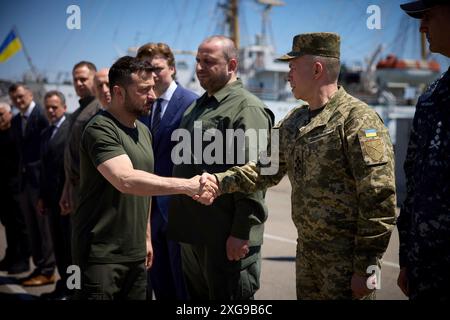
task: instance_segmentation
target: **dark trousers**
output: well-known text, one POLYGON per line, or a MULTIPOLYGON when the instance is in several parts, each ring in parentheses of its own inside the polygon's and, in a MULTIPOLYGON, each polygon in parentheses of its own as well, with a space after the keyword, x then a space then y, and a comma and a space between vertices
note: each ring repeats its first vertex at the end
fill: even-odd
POLYGON ((15 194, 8 188, 1 188, 0 193, 0 221, 4 226, 7 245, 5 258, 10 266, 21 264, 29 265, 30 250, 27 231, 24 216, 19 205, 19 196, 15 194))
MULTIPOLYGON (((450 266, 448 258, 444 258, 440 261, 435 261, 429 262, 429 264, 425 266, 413 266, 407 268, 408 280, 409 299, 413 301, 450 302, 450 266)), ((448 257, 448 253, 442 251, 442 257, 448 257)))
POLYGON ((250 300, 254 298, 254 294, 259 288, 259 282, 261 263, 260 246, 251 247, 250 251, 246 257, 238 261, 229 261, 226 256, 225 247, 225 243, 217 245, 194 245, 181 243, 183 269, 185 276, 189 297, 193 300, 250 300))
POLYGON ((163 218, 159 212, 153 212, 151 224, 152 229, 153 263, 149 272, 149 276, 156 300, 188 300, 187 291, 182 270, 181 251, 179 243, 172 241, 167 238, 167 223, 163 218))
POLYGON ((38 189, 33 187, 29 184, 26 183, 20 195, 20 205, 25 217, 33 261, 36 267, 35 274, 39 274, 50 275, 54 273, 55 265, 55 258, 54 258, 52 242, 49 226, 48 216, 44 215, 37 215, 36 206, 39 194, 38 189))
POLYGON ((98 264, 88 263, 81 267, 81 289, 75 293, 74 300, 146 300, 147 274, 144 261, 115 264, 98 264))
POLYGON ((53 207, 49 210, 48 214, 51 236, 52 236, 53 248, 58 272, 61 278, 57 283, 56 290, 65 291, 68 274, 67 273, 67 267, 72 264, 71 261, 71 224, 70 215, 62 216, 60 213, 60 208, 53 203, 53 207))

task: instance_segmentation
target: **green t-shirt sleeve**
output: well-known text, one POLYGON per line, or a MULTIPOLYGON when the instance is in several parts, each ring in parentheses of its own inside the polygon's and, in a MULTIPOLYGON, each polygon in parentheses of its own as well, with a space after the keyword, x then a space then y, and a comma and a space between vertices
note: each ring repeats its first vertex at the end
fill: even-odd
POLYGON ((101 123, 95 122, 86 127, 82 139, 82 146, 87 153, 88 156, 96 167, 108 160, 126 153, 121 143, 119 135, 114 125, 108 122, 103 122, 101 123))

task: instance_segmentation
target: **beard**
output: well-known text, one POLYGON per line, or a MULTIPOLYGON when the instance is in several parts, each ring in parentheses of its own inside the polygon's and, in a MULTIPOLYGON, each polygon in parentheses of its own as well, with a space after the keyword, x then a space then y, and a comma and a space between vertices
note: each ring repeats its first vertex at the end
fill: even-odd
POLYGON ((132 114, 137 118, 141 116, 145 116, 149 114, 145 107, 145 104, 141 102, 136 100, 129 96, 128 92, 127 91, 125 97, 125 102, 124 104, 126 111, 132 114))
POLYGON ((230 77, 226 74, 219 74, 215 75, 200 79, 197 75, 197 77, 202 88, 209 92, 214 92, 214 93, 218 91, 224 87, 230 79, 230 77))

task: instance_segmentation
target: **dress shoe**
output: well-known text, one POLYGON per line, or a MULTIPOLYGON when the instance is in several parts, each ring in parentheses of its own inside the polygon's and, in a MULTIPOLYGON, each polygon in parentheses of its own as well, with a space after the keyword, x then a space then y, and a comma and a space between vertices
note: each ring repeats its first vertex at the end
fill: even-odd
POLYGON ((44 285, 51 284, 55 283, 56 279, 56 277, 54 274, 50 275, 46 275, 41 274, 34 276, 23 281, 22 284, 24 286, 40 286, 44 285))
POLYGON ((31 269, 30 268, 29 262, 23 262, 19 263, 12 263, 8 269, 8 274, 17 274, 27 272, 31 269))

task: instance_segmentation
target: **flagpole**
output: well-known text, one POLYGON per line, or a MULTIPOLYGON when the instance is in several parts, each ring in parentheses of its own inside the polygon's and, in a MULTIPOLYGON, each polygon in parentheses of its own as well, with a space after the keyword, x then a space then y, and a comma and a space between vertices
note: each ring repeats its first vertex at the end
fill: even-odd
POLYGON ((14 24, 13 26, 13 30, 16 34, 19 39, 20 39, 23 50, 31 70, 35 77, 37 82, 40 80, 38 76, 37 70, 33 64, 31 57, 28 52, 25 46, 23 39, 20 35, 16 26, 14 24))

